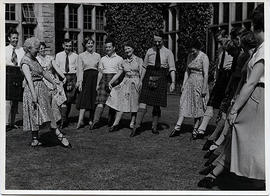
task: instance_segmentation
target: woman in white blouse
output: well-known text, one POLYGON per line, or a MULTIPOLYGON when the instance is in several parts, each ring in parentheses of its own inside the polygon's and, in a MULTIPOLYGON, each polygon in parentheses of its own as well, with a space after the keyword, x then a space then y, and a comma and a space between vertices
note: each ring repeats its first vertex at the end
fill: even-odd
MULTIPOLYGON (((95 43, 93 39, 89 37, 84 38, 83 46, 84 46, 86 50, 82 53, 78 55, 78 61, 77 63, 78 67, 77 72, 78 80, 77 78, 78 87, 79 91, 80 91, 76 106, 79 111, 80 109, 79 117, 77 125, 77 129, 81 128, 84 124, 84 115, 86 110, 90 111, 90 115, 89 125, 91 126, 93 122, 93 116, 94 116, 96 96, 97 92, 96 91, 98 78, 99 74, 98 69, 99 62, 101 58, 100 54, 94 52, 94 43, 95 43)), ((100 81, 100 76, 99 79, 100 81)))

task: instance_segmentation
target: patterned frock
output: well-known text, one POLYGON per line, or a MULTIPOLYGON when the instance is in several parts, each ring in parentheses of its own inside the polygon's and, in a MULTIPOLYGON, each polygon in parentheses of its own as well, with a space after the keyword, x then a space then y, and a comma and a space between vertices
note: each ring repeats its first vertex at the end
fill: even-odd
POLYGON ((30 57, 29 57, 27 53, 22 59, 21 62, 21 66, 25 64, 29 67, 30 72, 32 81, 33 81, 34 89, 36 93, 38 102, 36 109, 33 104, 33 100, 31 92, 29 86, 30 85, 26 82, 24 89, 23 98, 23 130, 26 131, 37 131, 39 130, 39 126, 46 122, 50 122, 53 118, 53 114, 51 109, 50 98, 49 94, 48 89, 43 80, 43 76, 45 71, 43 69, 37 60, 30 57))
POLYGON ((48 87, 51 98, 51 104, 53 112, 54 117, 56 121, 56 122, 60 120, 61 120, 61 115, 60 106, 67 100, 63 87, 63 85, 59 80, 57 76, 53 74, 53 68, 51 64, 51 62, 53 59, 53 57, 48 55, 47 55, 44 57, 38 56, 37 59, 40 64, 44 70, 48 72, 49 74, 54 80, 57 84, 57 92, 56 94, 51 91, 53 89, 53 85, 47 80, 44 77, 43 80, 47 87, 48 87))
POLYGON ((110 95, 107 100, 106 104, 110 107, 118 111, 125 112, 137 112, 139 103, 139 94, 141 86, 140 81, 140 75, 143 63, 143 61, 141 58, 134 56, 131 60, 125 59, 119 68, 119 69, 124 71, 125 75, 125 76, 122 82, 118 85, 113 88, 112 89, 110 95))
POLYGON ((183 87, 183 91, 180 100, 180 108, 179 115, 186 117, 198 118, 203 116, 205 111, 207 102, 209 98, 209 92, 207 88, 207 93, 204 99, 201 95, 202 90, 203 86, 203 64, 209 62, 207 55, 200 51, 197 57, 196 58, 192 60, 193 59, 188 58, 188 64, 187 68, 188 74, 188 78, 186 82, 183 87))

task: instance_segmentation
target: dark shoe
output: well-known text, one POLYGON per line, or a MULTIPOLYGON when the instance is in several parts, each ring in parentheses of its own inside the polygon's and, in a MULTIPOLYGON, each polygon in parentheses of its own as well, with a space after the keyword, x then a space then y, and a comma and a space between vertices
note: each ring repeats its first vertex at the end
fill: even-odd
POLYGON ((193 140, 196 140, 197 138, 198 133, 198 129, 196 128, 194 128, 192 132, 192 135, 191 136, 193 140))
POLYGON ((216 167, 214 165, 210 164, 208 167, 200 171, 199 170, 199 174, 204 175, 206 175, 213 171, 213 169, 216 167))
POLYGON ((134 127, 132 130, 131 135, 130 133, 130 137, 135 137, 139 132, 139 128, 134 127))
POLYGON ((118 131, 120 127, 118 126, 120 125, 114 125, 116 126, 112 126, 109 128, 109 132, 113 132, 118 131))
POLYGON ((42 146, 42 145, 41 141, 40 143, 38 139, 33 139, 30 145, 30 146, 35 148, 36 147, 42 146))
POLYGON ((100 126, 100 121, 96 122, 95 122, 90 125, 89 129, 91 130, 98 129, 100 126))
POLYGON ((84 127, 86 125, 82 122, 79 122, 76 127, 76 129, 79 129, 84 127))
POLYGON ((205 134, 204 132, 206 131, 196 128, 195 127, 192 133, 192 139, 194 140, 199 139, 203 139, 205 134))
POLYGON ((68 127, 68 122, 66 121, 62 121, 61 124, 60 129, 64 129, 64 128, 68 127))
POLYGON ((203 179, 199 181, 198 186, 201 187, 207 188, 210 189, 216 185, 216 179, 211 177, 207 177, 203 178, 203 179))
POLYGON ((57 134, 55 131, 55 134, 61 145, 62 146, 65 148, 72 148, 72 146, 64 135, 59 131, 61 133, 57 134), (67 144, 65 144, 64 140, 66 140, 67 144))
POLYGON ((171 137, 175 137, 180 135, 180 130, 173 129, 170 135, 168 136, 171 137))
POLYGON ((152 128, 152 133, 156 135, 160 134, 159 133, 159 132, 156 128, 152 128))
POLYGON ((213 143, 213 140, 207 140, 204 145, 202 149, 204 151, 208 150, 213 143))
POLYGON ((206 158, 206 159, 210 157, 219 146, 220 145, 216 144, 213 140, 212 145, 210 145, 209 149, 205 155, 204 154, 204 158, 206 158))
POLYGON ((208 166, 212 164, 219 155, 213 154, 212 154, 209 159, 205 162, 204 166, 208 167, 208 166))

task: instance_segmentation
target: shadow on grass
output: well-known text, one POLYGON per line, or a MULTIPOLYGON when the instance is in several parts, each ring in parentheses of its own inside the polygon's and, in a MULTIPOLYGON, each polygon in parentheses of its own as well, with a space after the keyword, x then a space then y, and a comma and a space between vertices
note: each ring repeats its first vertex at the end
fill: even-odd
POLYGON ((234 174, 227 171, 225 172, 223 172, 217 179, 217 185, 219 189, 224 190, 235 190, 239 191, 250 190, 252 191, 265 190, 265 185, 264 181, 260 180, 251 179, 244 177, 238 176, 234 174))
POLYGON ((60 145, 60 143, 55 134, 51 131, 44 133, 40 135, 39 141, 42 143, 42 147, 51 147, 60 145))

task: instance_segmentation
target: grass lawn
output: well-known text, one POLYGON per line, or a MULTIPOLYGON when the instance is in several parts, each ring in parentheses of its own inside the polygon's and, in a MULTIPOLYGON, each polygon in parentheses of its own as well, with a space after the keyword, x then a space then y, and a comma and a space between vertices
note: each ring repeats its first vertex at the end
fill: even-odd
MULTIPOLYGON (((75 129, 78 111, 73 110, 70 126, 62 131, 66 134, 72 144, 73 149, 66 149, 56 144, 54 138, 50 138, 51 134, 47 129, 42 129, 40 134, 44 141, 50 139, 51 143, 46 147, 34 148, 28 147, 31 137, 31 133, 20 130, 11 130, 6 133, 6 190, 102 190, 203 190, 196 185, 202 177, 197 172, 203 168, 204 161, 203 156, 205 152, 200 149, 206 140, 198 140, 194 141, 190 140, 192 127, 192 121, 189 119, 185 120, 183 128, 184 133, 180 136, 175 138, 169 138, 170 131, 177 120, 179 96, 168 96, 168 107, 162 111, 162 117, 160 125, 162 129, 159 135, 153 135, 150 130, 151 124, 151 112, 148 112, 145 118, 144 123, 146 130, 134 138, 129 137, 131 129, 127 128, 129 124, 129 115, 125 115, 121 122, 123 129, 112 133, 108 133, 108 127, 104 126, 99 129, 93 131, 89 131, 87 126, 79 130, 75 129)), ((210 130, 214 129, 213 122, 211 122, 210 130)), ((106 117, 107 110, 102 117, 106 117)), ((214 190, 220 189, 215 187, 214 190)), ((18 114, 18 118, 22 117, 18 114)))

